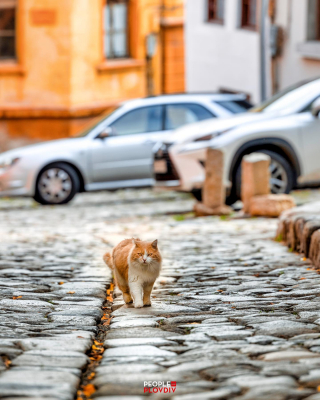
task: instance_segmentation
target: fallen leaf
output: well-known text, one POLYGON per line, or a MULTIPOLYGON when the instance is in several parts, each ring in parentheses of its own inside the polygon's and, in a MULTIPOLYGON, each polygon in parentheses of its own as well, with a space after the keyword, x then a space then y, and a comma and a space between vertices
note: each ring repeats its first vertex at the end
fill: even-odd
POLYGON ((299 280, 303 280, 307 278, 304 277, 300 277, 302 278, 299 278, 299 280))
POLYGON ((111 319, 110 317, 106 322, 103 323, 103 327, 104 326, 110 325, 111 319))
POLYGON ((107 320, 108 318, 108 316, 106 315, 102 315, 104 316, 100 319, 103 320, 107 320))
POLYGON ((103 346, 103 342, 99 342, 95 340, 94 343, 96 346, 103 346))
POLYGON ((57 284, 62 285, 65 283, 62 281, 57 284))
POLYGON ((22 296, 13 296, 12 300, 13 299, 15 300, 21 298, 22 298, 22 296))
POLYGON ((93 379, 95 377, 95 373, 93 371, 88 377, 89 380, 93 379))
POLYGON ((74 294, 76 292, 74 291, 71 291, 67 292, 67 294, 74 294))
POLYGON ((85 338, 81 336, 77 336, 77 338, 79 338, 83 339, 85 338))
POLYGON ((110 295, 111 291, 109 288, 107 291, 107 295, 110 295))
POLYGON ((317 391, 320 392, 320 384, 317 388, 317 391))
POLYGON ((95 361, 100 361, 102 359, 102 355, 95 355, 90 357, 89 356, 90 360, 95 361))
POLYGON ((113 291, 114 289, 114 285, 112 282, 110 285, 110 290, 113 291))
POLYGON ((301 259, 303 260, 301 261, 306 261, 308 259, 305 257, 301 259))
POLYGON ((84 389, 82 389, 85 396, 90 397, 96 390, 93 384, 87 384, 87 385, 82 388, 84 389))
POLYGON ((110 296, 107 296, 107 300, 110 302, 113 302, 113 298, 110 294, 110 296))
POLYGON ((8 368, 11 364, 12 363, 9 359, 5 359, 4 362, 5 366, 8 368))

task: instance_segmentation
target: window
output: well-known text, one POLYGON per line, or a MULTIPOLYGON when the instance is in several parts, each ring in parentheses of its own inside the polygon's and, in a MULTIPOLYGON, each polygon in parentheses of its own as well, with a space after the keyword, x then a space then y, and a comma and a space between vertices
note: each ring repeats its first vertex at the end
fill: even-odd
POLYGON ((128 40, 128 0, 106 0, 106 3, 104 11, 104 54, 107 59, 125 58, 129 57, 128 40))
POLYGON ((309 41, 320 40, 320 0, 309 0, 308 5, 308 16, 307 27, 308 31, 307 34, 307 38, 309 41))
POLYGON ((246 100, 239 100, 229 101, 225 100, 223 101, 215 101, 215 102, 229 111, 233 113, 242 113, 246 111, 251 108, 252 108, 252 105, 246 100))
POLYGON ((257 21, 257 1, 255 0, 242 0, 242 2, 241 7, 242 5, 241 14, 241 27, 244 28, 252 29, 256 29, 257 21))
POLYGON ((146 107, 130 111, 126 114, 121 117, 112 124, 111 125, 117 135, 126 135, 144 133, 161 131, 163 123, 163 106, 153 106, 151 107, 146 107))
POLYGON ((224 6, 225 0, 207 0, 208 2, 208 22, 224 23, 224 6))
POLYGON ((16 4, 15 0, 2 0, 0 3, 0 60, 12 59, 16 59, 16 40, 15 36, 16 14, 16 10, 15 6, 16 4))
POLYGON ((195 104, 174 104, 166 106, 165 125, 165 130, 171 130, 176 129, 181 126, 187 124, 195 122, 214 117, 214 115, 202 106, 195 104))

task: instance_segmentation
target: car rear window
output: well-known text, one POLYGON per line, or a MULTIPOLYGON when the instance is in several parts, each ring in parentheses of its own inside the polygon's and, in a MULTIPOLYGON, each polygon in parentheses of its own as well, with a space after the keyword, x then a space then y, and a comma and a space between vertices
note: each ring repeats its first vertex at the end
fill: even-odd
POLYGON ((229 111, 233 113, 241 113, 246 111, 251 108, 252 108, 252 104, 249 101, 245 100, 236 100, 232 101, 215 101, 215 102, 229 111))

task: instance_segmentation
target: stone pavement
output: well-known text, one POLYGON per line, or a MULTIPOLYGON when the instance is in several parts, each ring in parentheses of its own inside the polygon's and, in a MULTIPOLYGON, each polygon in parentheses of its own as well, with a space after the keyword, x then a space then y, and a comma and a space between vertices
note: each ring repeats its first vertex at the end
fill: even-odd
POLYGON ((82 372, 91 361, 92 349, 103 337, 105 350, 100 363, 91 375, 96 392, 87 395, 97 400, 144 399, 144 382, 175 381, 175 393, 146 393, 151 399, 170 398, 175 400, 230 399, 245 400, 320 399, 317 388, 320 384, 320 278, 307 261, 270 239, 275 235, 277 220, 256 219, 228 220, 213 217, 194 219, 184 214, 193 208, 190 198, 169 193, 157 194, 145 190, 80 195, 72 205, 61 207, 39 207, 28 200, 0 201, 0 355, 0 398, 73 399, 79 386, 88 382, 82 372), (114 291, 111 320, 101 325, 99 319, 106 320, 110 304, 104 290, 110 286, 111 276, 101 262, 102 253, 123 238, 132 236, 150 239, 158 238, 165 259, 162 273, 154 290, 152 307, 140 309, 124 306, 120 292, 114 291), (106 323, 106 332, 100 333, 106 323))

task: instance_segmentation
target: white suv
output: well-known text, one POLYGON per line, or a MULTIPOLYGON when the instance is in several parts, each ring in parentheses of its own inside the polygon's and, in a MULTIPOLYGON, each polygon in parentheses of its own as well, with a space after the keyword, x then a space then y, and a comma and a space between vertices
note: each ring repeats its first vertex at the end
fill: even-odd
POLYGON ((320 121, 319 116, 320 78, 314 80, 300 83, 276 95, 264 104, 246 113, 227 118, 216 120, 208 120, 180 128, 161 147, 159 144, 155 157, 155 170, 157 182, 157 186, 176 188, 178 190, 191 191, 200 199, 204 176, 204 165, 207 148, 220 149, 224 154, 224 180, 229 193, 228 203, 234 202, 240 196, 241 170, 241 161, 243 156, 252 152, 262 152, 271 155, 271 187, 273 193, 287 193, 294 187, 301 184, 320 183, 320 121))

